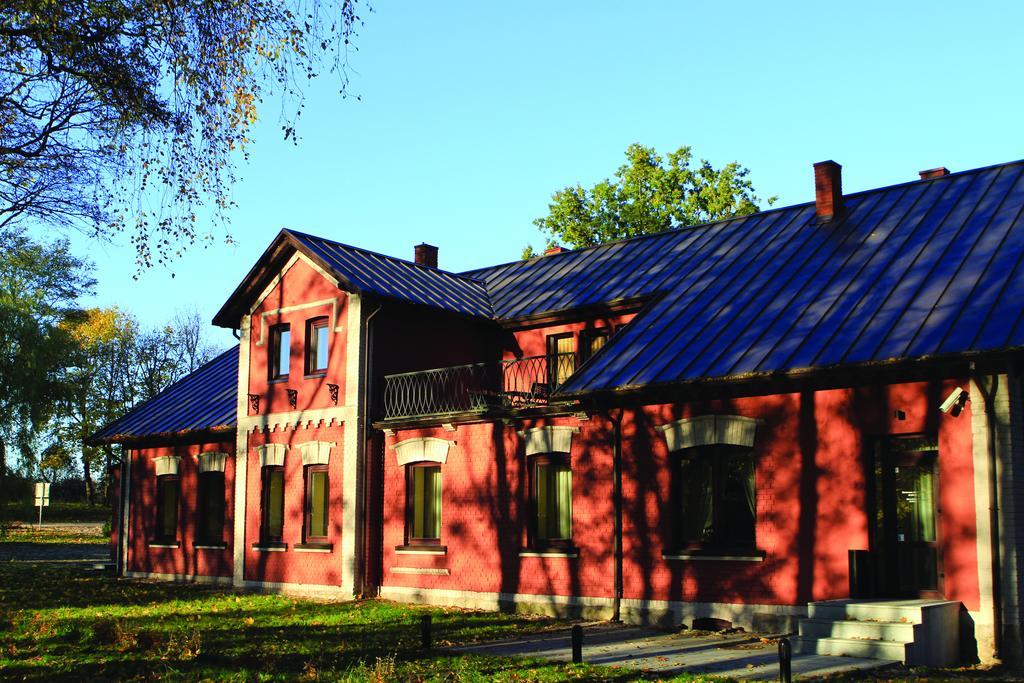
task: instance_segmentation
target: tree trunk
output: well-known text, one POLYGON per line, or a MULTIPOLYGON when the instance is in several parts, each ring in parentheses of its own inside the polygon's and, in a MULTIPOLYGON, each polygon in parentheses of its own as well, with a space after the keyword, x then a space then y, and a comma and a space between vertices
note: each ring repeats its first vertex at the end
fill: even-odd
POLYGON ((90 464, 88 460, 84 449, 83 449, 81 458, 83 467, 87 502, 91 505, 94 503, 95 489, 90 469, 90 464))
POLYGON ((111 491, 110 489, 111 479, 110 475, 113 463, 113 448, 111 444, 105 444, 103 447, 105 458, 105 467, 103 475, 103 487, 104 501, 111 501, 111 491))
POLYGON ((6 531, 7 502, 8 490, 7 477, 6 454, 6 444, 2 436, 0 436, 0 536, 6 531))

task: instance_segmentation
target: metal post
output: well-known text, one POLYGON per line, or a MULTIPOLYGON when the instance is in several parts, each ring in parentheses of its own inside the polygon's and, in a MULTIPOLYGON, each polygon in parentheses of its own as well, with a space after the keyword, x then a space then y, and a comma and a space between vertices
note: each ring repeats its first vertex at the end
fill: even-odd
POLYGON ((574 625, 571 630, 572 662, 576 664, 582 663, 583 628, 579 625, 574 625))
POLYGON ((432 623, 432 616, 428 614, 421 617, 421 642, 423 649, 430 650, 432 643, 431 644, 432 637, 431 631, 432 623))
POLYGON ((43 499, 41 496, 38 501, 39 505, 39 511, 37 531, 41 531, 42 518, 43 504, 43 499))
POLYGON ((783 683, 791 683, 792 679, 791 663, 792 659, 792 645, 788 638, 781 638, 778 643, 779 656, 780 676, 779 680, 783 683))

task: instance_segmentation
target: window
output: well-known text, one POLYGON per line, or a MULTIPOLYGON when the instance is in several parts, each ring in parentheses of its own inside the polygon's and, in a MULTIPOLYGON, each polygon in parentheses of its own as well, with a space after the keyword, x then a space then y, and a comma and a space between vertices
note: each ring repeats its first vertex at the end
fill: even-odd
POLYGON ((572 375, 575 369, 575 357, 574 338, 572 334, 551 335, 547 337, 548 357, 548 379, 549 385, 553 389, 560 385, 572 375))
POLYGON ((262 478, 262 514, 261 541, 267 543, 278 543, 282 541, 284 516, 284 471, 282 466, 270 465, 263 467, 262 478))
POLYGON ((328 317, 314 318, 307 322, 306 333, 306 354, 305 371, 307 375, 326 371, 328 364, 329 338, 328 317))
POLYGON ((329 505, 329 481, 327 465, 310 465, 305 468, 306 474, 305 517, 304 536, 306 542, 326 542, 328 535, 329 505))
POLYGON ((580 337, 580 359, 582 363, 587 360, 601 349, 608 341, 610 334, 610 329, 594 329, 581 332, 580 337))
POLYGON ((432 463, 412 464, 407 467, 407 544, 438 544, 440 539, 442 494, 440 466, 432 463))
POLYGON ((567 456, 553 455, 539 455, 532 458, 531 475, 531 494, 534 517, 532 526, 533 544, 539 547, 548 546, 570 546, 572 531, 572 475, 567 456))
POLYGON ((177 542, 177 530, 179 495, 179 481, 177 475, 162 475, 157 477, 157 512, 156 541, 171 543, 177 542))
POLYGON ((749 448, 724 445, 707 445, 684 449, 678 463, 676 495, 678 514, 678 545, 681 549, 722 548, 751 549, 755 544, 755 519, 756 507, 753 452, 749 448))
POLYGON ((290 327, 287 323, 271 327, 270 366, 270 379, 284 379, 288 377, 289 373, 290 351, 290 327))
POLYGON ((200 544, 218 545, 223 544, 225 501, 225 490, 224 473, 219 471, 201 472, 198 477, 198 517, 197 540, 200 544))

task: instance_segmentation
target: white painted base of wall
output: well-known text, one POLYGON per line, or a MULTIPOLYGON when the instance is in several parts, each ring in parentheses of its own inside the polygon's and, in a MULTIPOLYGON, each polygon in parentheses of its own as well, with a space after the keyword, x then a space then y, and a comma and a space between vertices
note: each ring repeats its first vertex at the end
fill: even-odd
POLYGON ((172 574, 168 573, 150 572, 126 571, 123 575, 128 578, 150 579, 174 582, 179 583, 188 583, 222 585, 228 586, 232 585, 233 579, 231 576, 215 576, 172 574))
MULTIPOLYGON (((588 618, 606 619, 612 615, 613 599, 606 597, 543 595, 483 592, 392 586, 383 586, 381 590, 381 597, 389 600, 497 611, 506 610, 555 616, 582 616, 588 618)), ((806 615, 807 607, 796 605, 746 604, 622 599, 620 612, 624 622, 637 624, 691 625, 693 619, 710 617, 724 619, 749 630, 783 632, 794 630, 798 618, 806 615)))
POLYGON ((209 576, 176 574, 152 572, 125 572, 125 577, 130 578, 159 580, 180 583, 209 584, 215 585, 232 586, 264 592, 286 594, 290 595, 338 600, 353 600, 351 594, 346 594, 342 586, 317 585, 246 580, 239 584, 235 584, 232 576, 209 576))

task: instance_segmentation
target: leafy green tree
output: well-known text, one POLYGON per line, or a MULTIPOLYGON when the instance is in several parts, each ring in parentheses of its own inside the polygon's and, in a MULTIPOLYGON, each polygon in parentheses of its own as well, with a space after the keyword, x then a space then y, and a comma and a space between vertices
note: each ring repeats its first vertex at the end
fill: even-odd
MULTIPOLYGON (((626 151, 627 162, 614 171, 615 180, 605 179, 587 190, 580 185, 566 187, 554 193, 547 216, 535 220, 534 224, 548 236, 548 245, 560 243, 573 248, 578 248, 756 212, 761 201, 748 178, 749 170, 734 161, 716 170, 706 159, 694 165, 691 147, 684 146, 662 157, 653 148, 634 143, 626 151)), ((524 259, 534 256, 534 249, 528 245, 523 254, 524 259)), ((774 197, 767 200, 769 205, 775 201, 774 197)))
POLYGON ((284 137, 293 139, 303 100, 302 83, 326 71, 337 75, 342 95, 347 92, 347 54, 367 0, 206 0, 190 2, 159 0, 6 0, 0 4, 0 229, 27 220, 50 227, 79 228, 92 235, 109 236, 123 229, 131 234, 140 267, 164 261, 203 235, 197 232, 199 210, 207 206, 224 226, 237 155, 244 155, 266 94, 282 96, 281 121, 284 137))
POLYGON ((21 453, 22 458, 32 456, 37 435, 54 416, 61 402, 70 390, 65 367, 77 356, 76 344, 67 331, 66 323, 80 314, 76 304, 79 296, 92 290, 94 285, 88 264, 72 255, 67 242, 35 243, 21 230, 0 231, 0 499, 4 493, 10 451, 21 453))

